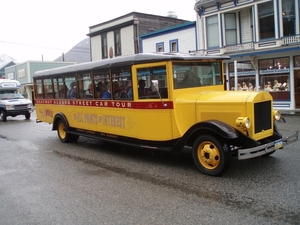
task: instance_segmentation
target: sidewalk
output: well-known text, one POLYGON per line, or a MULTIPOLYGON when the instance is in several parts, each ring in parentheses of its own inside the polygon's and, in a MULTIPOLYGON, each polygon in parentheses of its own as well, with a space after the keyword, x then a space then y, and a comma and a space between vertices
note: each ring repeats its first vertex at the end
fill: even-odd
POLYGON ((284 115, 299 116, 300 116, 300 110, 280 110, 281 114, 284 115))

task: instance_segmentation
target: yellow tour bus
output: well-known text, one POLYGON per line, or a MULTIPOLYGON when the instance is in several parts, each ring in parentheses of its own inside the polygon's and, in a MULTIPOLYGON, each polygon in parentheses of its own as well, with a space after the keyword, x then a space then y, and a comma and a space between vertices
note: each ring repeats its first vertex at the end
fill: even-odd
POLYGON ((243 91, 226 91, 224 87, 223 68, 223 61, 228 56, 202 56, 190 54, 170 53, 141 53, 136 55, 125 56, 51 69, 36 72, 33 76, 37 122, 46 122, 52 124, 52 130, 57 130, 59 139, 63 142, 73 142, 78 140, 79 136, 83 136, 112 142, 123 145, 155 151, 168 151, 177 155, 184 149, 190 149, 195 165, 202 173, 213 176, 221 175, 229 167, 232 157, 237 156, 240 160, 263 156, 268 156, 288 143, 298 140, 298 133, 283 138, 276 126, 275 121, 281 118, 280 112, 273 109, 273 100, 269 92, 243 91))

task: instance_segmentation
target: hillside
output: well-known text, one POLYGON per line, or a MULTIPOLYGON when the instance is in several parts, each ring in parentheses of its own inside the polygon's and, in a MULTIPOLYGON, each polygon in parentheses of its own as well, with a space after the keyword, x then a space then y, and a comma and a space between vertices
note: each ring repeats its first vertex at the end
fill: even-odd
POLYGON ((53 61, 60 61, 73 62, 80 63, 92 61, 90 59, 90 42, 89 38, 87 38, 83 40, 76 45, 66 53, 64 55, 64 61, 61 55, 56 59, 53 61))

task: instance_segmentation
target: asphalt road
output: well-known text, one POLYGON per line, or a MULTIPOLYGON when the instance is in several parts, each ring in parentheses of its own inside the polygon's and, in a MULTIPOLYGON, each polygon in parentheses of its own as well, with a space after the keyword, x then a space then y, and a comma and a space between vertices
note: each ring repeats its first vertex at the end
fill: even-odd
MULTIPOLYGON (((67 144, 60 142, 55 131, 51 131, 51 125, 44 123, 36 123, 34 114, 28 122, 21 116, 13 118, 9 117, 6 123, 0 122, 0 225, 33 224, 123 224, 252 224, 300 224, 300 166, 299 141, 287 146, 284 150, 280 150, 269 157, 240 161, 234 159, 230 168, 222 177, 212 177, 201 174, 194 165, 189 155, 174 157, 168 154, 157 154, 123 147, 81 137, 77 143, 67 144)), ((278 125, 284 135, 289 135, 299 129, 300 117, 296 116, 285 116, 287 123, 278 125)))

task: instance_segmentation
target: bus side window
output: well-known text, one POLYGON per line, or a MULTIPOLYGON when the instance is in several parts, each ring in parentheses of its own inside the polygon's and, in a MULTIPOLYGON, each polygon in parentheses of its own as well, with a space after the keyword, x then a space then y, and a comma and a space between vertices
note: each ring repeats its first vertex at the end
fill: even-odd
POLYGON ((41 79, 37 79, 39 80, 35 80, 35 86, 34 84, 35 88, 35 98, 37 99, 41 99, 43 98, 42 81, 41 79))
POLYGON ((132 98, 132 90, 131 79, 132 81, 131 71, 130 67, 124 67, 120 68, 112 70, 112 77, 113 99, 131 100, 132 98))
POLYGON ((94 97, 98 99, 100 98, 110 99, 111 97, 110 93, 109 80, 110 82, 109 71, 106 69, 102 70, 93 71, 93 81, 95 89, 94 90, 94 97))
POLYGON ((50 78, 48 79, 44 79, 43 82, 44 90, 43 88, 44 96, 44 97, 50 99, 48 98, 53 98, 53 90, 52 79, 50 78))
POLYGON ((80 95, 78 96, 82 99, 90 99, 94 97, 94 92, 93 94, 95 88, 93 85, 93 83, 91 77, 90 72, 86 72, 78 74, 78 89, 77 89, 80 95))
POLYGON ((66 75, 65 78, 65 83, 69 90, 67 92, 67 98, 75 98, 79 97, 77 95, 77 89, 76 74, 69 74, 71 75, 66 75))
POLYGON ((156 99, 161 97, 162 98, 168 98, 168 93, 166 85, 167 84, 166 71, 166 67, 164 66, 156 66, 154 67, 149 67, 145 68, 137 69, 137 76, 138 90, 139 94, 138 95, 139 99, 156 99), (152 81, 156 81, 158 85, 158 92, 157 89, 153 87, 153 85, 152 81))

